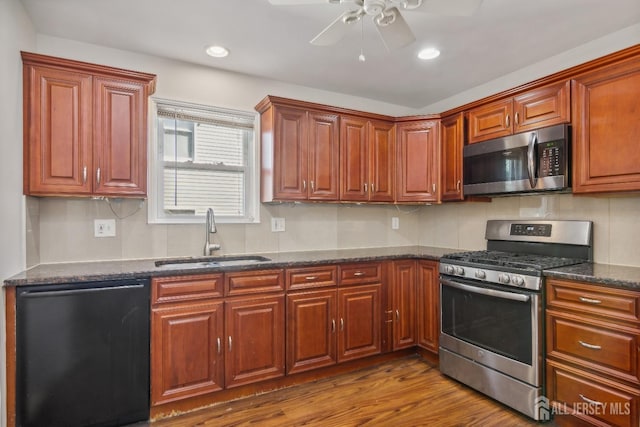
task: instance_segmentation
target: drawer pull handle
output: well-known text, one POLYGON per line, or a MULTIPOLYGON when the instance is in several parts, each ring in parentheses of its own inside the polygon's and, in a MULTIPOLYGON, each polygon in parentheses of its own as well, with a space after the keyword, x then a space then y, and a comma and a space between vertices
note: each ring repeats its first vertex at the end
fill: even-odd
POLYGON ((598 406, 604 406, 604 403, 590 399, 581 394, 579 394, 579 397, 584 401, 590 404, 598 406))
POLYGON ((306 275, 305 280, 309 281, 316 280, 317 278, 317 276, 307 276, 306 275))
POLYGON ((587 343, 580 340, 579 339, 579 344, 584 347, 587 348, 595 350, 601 350, 602 348, 601 346, 587 343))
POLYGON ((579 300, 586 303, 595 304, 601 304, 602 302, 601 300, 584 297, 580 296, 582 297, 579 297, 579 300))
POLYGON ((363 272, 355 272, 354 275, 355 276, 360 277, 358 276, 363 276, 366 274, 363 272))

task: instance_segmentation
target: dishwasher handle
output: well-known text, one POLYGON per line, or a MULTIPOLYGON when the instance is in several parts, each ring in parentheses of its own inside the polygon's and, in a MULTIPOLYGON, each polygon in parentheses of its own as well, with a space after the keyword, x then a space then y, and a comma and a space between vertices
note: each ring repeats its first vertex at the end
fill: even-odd
POLYGON ((63 296, 76 295, 88 293, 94 293, 102 291, 106 291, 134 289, 143 288, 144 284, 133 284, 131 285, 119 285, 90 288, 68 289, 68 288, 60 290, 51 290, 50 286, 47 290, 25 290, 20 293, 20 297, 31 298, 54 296, 63 296))

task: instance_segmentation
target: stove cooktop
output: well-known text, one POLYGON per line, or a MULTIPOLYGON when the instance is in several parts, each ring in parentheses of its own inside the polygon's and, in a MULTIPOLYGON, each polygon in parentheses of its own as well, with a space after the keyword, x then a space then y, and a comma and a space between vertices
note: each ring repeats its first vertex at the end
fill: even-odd
POLYGON ((585 261, 580 259, 531 254, 485 250, 486 251, 472 251, 448 254, 443 257, 441 261, 451 263, 461 262, 472 267, 473 265, 491 267, 498 269, 502 268, 526 270, 538 273, 543 270, 553 268, 581 263, 585 261))

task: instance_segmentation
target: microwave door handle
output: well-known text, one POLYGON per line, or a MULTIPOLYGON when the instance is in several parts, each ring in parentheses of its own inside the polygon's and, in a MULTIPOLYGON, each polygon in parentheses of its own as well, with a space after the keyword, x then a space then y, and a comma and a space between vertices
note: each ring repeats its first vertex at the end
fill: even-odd
POLYGON ((440 279, 441 283, 445 285, 470 292, 505 299, 523 302, 526 302, 530 300, 530 296, 525 294, 520 294, 496 290, 495 289, 483 288, 478 287, 464 284, 445 279, 440 279))
POLYGON ((538 137, 537 132, 531 132, 528 145, 527 156, 528 160, 527 165, 529 180, 532 189, 535 189, 537 182, 537 175, 536 177, 537 169, 537 159, 536 146, 538 142, 538 137))

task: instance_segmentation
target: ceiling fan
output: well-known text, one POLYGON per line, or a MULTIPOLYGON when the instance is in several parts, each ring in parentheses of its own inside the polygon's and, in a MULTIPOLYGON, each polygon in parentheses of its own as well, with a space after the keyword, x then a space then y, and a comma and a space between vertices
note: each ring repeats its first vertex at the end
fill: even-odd
POLYGON ((328 3, 333 4, 353 4, 356 8, 344 12, 309 42, 315 45, 326 46, 335 44, 345 36, 351 26, 367 16, 371 17, 388 51, 401 48, 410 44, 415 41, 415 36, 400 12, 400 9, 423 12, 441 15, 460 16, 468 16, 473 15, 483 0, 268 0, 272 5, 300 5, 328 3))

